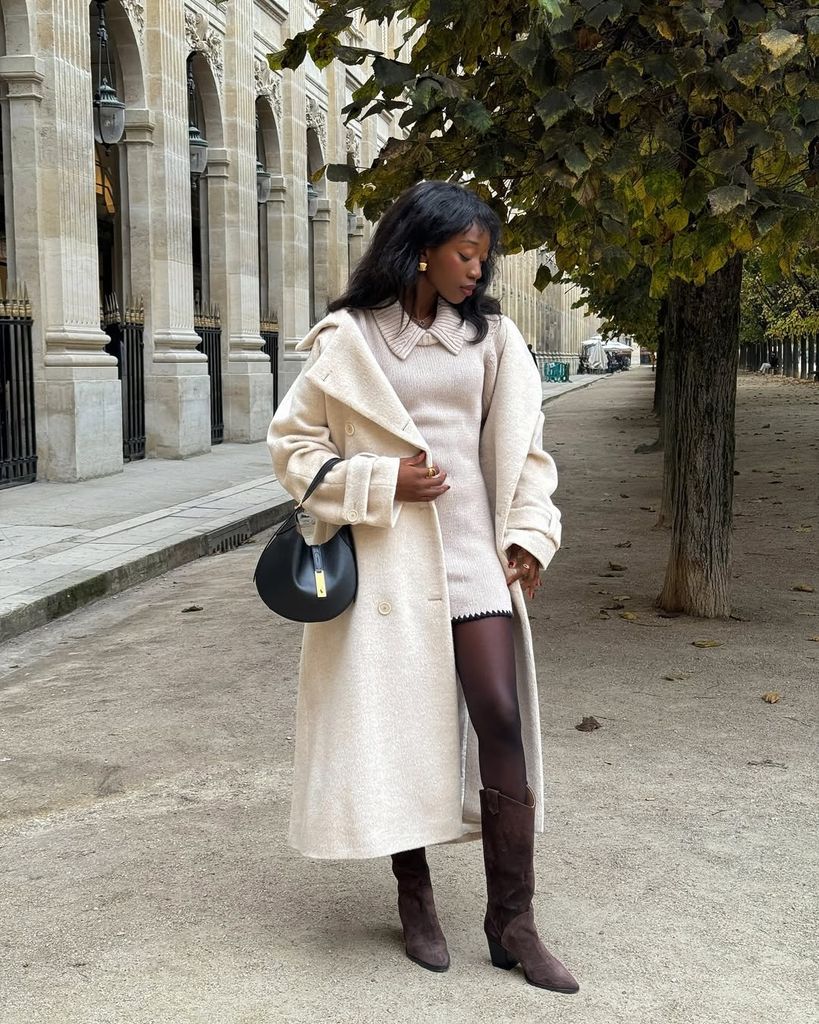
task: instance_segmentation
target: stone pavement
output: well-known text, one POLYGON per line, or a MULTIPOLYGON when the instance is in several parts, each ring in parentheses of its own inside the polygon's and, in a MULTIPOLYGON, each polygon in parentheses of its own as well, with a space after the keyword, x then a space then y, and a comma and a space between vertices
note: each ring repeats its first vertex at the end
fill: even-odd
POLYGON ((453 959, 449 973, 434 976, 404 957, 388 858, 348 862, 308 861, 286 846, 301 627, 270 615, 248 583, 264 537, 210 559, 200 559, 0 645, 0 1018, 4 1024, 730 1024, 815 1024, 817 999, 816 686, 819 657, 819 584, 816 559, 819 388, 741 378, 739 396, 734 589, 735 619, 710 622, 656 614, 669 537, 655 526, 663 455, 634 453, 656 435, 650 373, 630 372, 546 407, 546 439, 558 463, 565 540, 529 610, 538 675, 546 787, 546 832, 536 840, 537 917, 544 940, 579 978, 579 995, 559 996, 529 987, 520 972, 493 969, 482 932, 485 892, 480 844, 463 842, 429 850, 438 910, 453 959), (575 728, 588 715, 601 725, 589 733, 575 728))
MULTIPOLYGON (((41 483, 0 491, 0 642, 106 595, 111 595, 198 557, 237 546, 278 520, 291 499, 271 474, 268 450, 262 442, 250 445, 226 444, 215 447, 209 454, 184 460, 148 460, 128 465, 122 474, 77 484, 41 483)), ((569 384, 543 383, 545 403, 607 377, 579 377, 569 384)))

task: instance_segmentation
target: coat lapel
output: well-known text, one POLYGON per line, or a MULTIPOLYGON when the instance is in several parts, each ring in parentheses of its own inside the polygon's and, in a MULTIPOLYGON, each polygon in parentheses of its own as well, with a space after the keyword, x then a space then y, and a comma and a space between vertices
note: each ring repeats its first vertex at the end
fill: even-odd
POLYGON ((320 333, 331 326, 337 328, 330 339, 306 374, 307 378, 327 394, 414 447, 429 452, 429 447, 376 360, 354 320, 347 312, 341 311, 322 320, 298 346, 297 350, 309 350, 320 333))

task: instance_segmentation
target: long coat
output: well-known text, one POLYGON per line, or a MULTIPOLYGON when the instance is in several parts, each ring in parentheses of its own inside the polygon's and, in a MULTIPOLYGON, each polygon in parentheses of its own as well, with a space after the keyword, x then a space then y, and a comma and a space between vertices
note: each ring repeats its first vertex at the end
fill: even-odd
MULTIPOLYGON (((394 497, 400 459, 426 450, 429 465, 435 458, 377 362, 353 317, 344 309, 320 321, 297 348, 311 351, 301 374, 283 400, 270 425, 268 440, 277 479, 298 501, 322 464, 333 455, 345 460, 332 469, 305 506, 317 522, 309 541, 324 542, 343 524, 352 525, 359 575, 357 599, 340 617, 305 626, 300 671, 289 843, 309 857, 342 859, 372 857, 480 835, 478 744, 468 719, 455 667, 444 553, 435 503, 398 503, 394 497)), ((515 542, 533 554, 545 569, 560 544, 560 514, 549 498, 558 483, 554 461, 542 450, 541 384, 526 344, 512 320, 497 318, 483 343, 497 346, 498 377, 481 435, 480 458, 494 516, 497 556, 506 567, 506 549, 515 542)), ((529 623, 520 583, 511 585, 518 687, 528 779, 536 798, 536 827, 542 831, 543 774, 536 680, 529 623)))

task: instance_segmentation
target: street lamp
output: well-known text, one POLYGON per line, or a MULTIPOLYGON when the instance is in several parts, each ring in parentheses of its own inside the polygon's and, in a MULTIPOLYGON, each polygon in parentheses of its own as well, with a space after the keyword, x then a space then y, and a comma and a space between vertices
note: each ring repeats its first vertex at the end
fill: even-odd
POLYGON ((307 185, 307 207, 308 217, 311 221, 315 216, 318 210, 319 194, 312 182, 308 180, 307 185))
POLYGON ((115 90, 110 83, 113 79, 109 42, 104 10, 106 0, 97 0, 98 21, 97 34, 99 43, 98 50, 98 70, 99 80, 93 103, 93 116, 94 134, 96 142, 104 146, 107 151, 122 140, 125 129, 125 104, 119 99, 115 90), (103 67, 107 69, 107 75, 103 73, 103 67))
POLYGON ((272 174, 266 170, 261 161, 257 159, 256 168, 257 196, 257 200, 260 205, 267 203, 270 197, 272 188, 272 174))
POLYGON ((189 128, 190 173, 195 183, 205 170, 208 162, 208 142, 202 134, 197 123, 196 100, 196 90, 193 72, 193 54, 188 59, 189 128))

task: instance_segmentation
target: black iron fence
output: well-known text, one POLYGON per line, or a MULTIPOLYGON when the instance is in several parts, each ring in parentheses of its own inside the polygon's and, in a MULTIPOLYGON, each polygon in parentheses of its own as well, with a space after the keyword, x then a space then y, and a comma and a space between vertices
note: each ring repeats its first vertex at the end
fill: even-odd
POLYGON ((103 328, 110 338, 105 350, 117 359, 122 392, 123 459, 127 462, 144 459, 146 451, 144 360, 144 306, 142 302, 126 305, 122 313, 116 296, 109 296, 105 301, 102 318, 103 328))
POLYGON ((274 409, 278 407, 279 402, 278 389, 278 353, 279 331, 276 315, 264 314, 261 319, 260 332, 264 342, 262 349, 268 356, 270 360, 270 367, 273 378, 273 389, 274 409))
POLYGON ((224 424, 222 390, 221 333, 221 320, 218 308, 203 309, 197 305, 194 321, 195 330, 202 340, 197 348, 207 356, 210 379, 211 429, 211 445, 221 444, 224 439, 224 424))
POLYGON ((37 465, 32 346, 32 319, 31 304, 26 296, 0 299, 0 488, 33 482, 36 478, 37 465))
POLYGON ((758 371, 765 364, 769 364, 774 372, 780 375, 794 378, 814 380, 819 372, 819 332, 781 341, 743 344, 740 349, 740 368, 749 371, 758 371))

